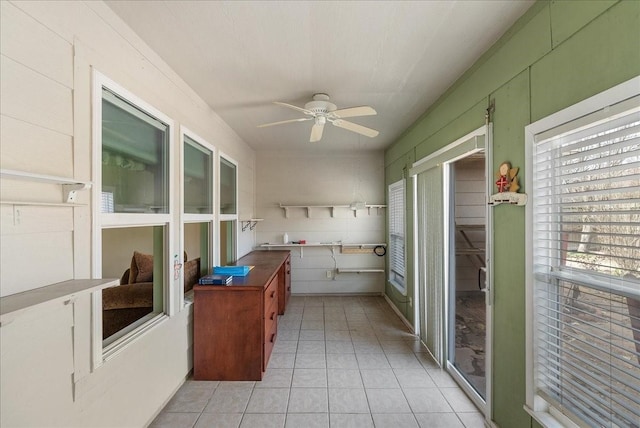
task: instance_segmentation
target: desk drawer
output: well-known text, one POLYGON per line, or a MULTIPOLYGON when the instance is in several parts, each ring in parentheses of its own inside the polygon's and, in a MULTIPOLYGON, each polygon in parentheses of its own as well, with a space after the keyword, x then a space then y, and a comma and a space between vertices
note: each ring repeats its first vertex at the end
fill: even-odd
POLYGON ((277 328, 277 315, 278 317, 277 308, 278 310, 277 302, 272 302, 272 305, 265 311, 264 316, 265 341, 268 340, 268 334, 274 327, 275 324, 277 328))
POLYGON ((278 293, 278 275, 276 275, 265 289, 264 294, 264 310, 266 314, 270 307, 275 303, 277 309, 278 293))
POLYGON ((276 341, 277 331, 277 323, 275 319, 269 325, 272 327, 267 331, 265 335, 264 351, 263 366, 262 370, 266 371, 269 360, 271 354, 276 341))

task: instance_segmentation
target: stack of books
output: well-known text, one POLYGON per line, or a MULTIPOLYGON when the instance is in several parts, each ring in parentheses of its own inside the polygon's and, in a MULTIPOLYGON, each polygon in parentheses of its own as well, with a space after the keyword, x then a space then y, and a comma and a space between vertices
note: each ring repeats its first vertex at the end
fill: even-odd
POLYGON ((200 278, 198 282, 201 285, 231 285, 233 277, 230 275, 212 274, 210 275, 206 275, 200 278))

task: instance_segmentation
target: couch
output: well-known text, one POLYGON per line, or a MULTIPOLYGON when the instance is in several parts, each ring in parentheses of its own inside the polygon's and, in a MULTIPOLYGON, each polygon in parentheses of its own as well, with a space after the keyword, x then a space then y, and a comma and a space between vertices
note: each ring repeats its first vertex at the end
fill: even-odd
MULTIPOLYGON (((103 290, 102 298, 103 312, 103 340, 153 311, 153 256, 134 251, 129 268, 125 270, 120 280, 120 285, 103 290)), ((189 261, 185 252, 184 259, 184 292, 191 290, 200 277, 200 257, 189 261)))

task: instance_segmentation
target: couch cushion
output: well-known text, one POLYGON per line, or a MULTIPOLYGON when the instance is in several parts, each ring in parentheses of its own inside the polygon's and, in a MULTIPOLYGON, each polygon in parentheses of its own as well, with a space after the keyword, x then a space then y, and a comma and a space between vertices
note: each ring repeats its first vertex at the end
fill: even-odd
POLYGON ((131 263, 129 279, 129 284, 145 282, 151 282, 153 279, 153 255, 145 254, 135 251, 134 252, 131 263))

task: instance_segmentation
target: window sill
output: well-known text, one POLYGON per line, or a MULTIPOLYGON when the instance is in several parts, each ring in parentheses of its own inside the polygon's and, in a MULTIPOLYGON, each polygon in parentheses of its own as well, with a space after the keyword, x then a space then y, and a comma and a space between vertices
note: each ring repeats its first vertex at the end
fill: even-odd
POLYGON ((526 405, 523 407, 525 411, 539 423, 542 427, 549 428, 579 428, 579 426, 577 425, 568 418, 555 409, 551 408, 547 411, 535 411, 526 405))
POLYGON ((130 332, 117 339, 103 348, 102 359, 104 363, 112 359, 119 354, 129 346, 135 342, 156 326, 163 322, 164 320, 169 319, 168 315, 163 313, 161 314, 150 314, 152 315, 150 319, 142 318, 140 325, 135 326, 130 332))

